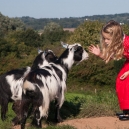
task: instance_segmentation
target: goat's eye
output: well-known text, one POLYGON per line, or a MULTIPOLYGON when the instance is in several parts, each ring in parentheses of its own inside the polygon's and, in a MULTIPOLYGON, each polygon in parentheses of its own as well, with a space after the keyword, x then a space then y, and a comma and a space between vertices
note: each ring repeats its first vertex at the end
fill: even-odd
POLYGON ((70 52, 72 49, 71 47, 70 52))

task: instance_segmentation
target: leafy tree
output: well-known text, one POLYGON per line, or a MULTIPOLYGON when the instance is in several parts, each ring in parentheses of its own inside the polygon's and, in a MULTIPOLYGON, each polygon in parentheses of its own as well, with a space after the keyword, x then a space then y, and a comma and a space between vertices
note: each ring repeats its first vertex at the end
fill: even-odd
POLYGON ((21 31, 16 31, 12 33, 11 32, 9 36, 8 34, 8 38, 14 42, 18 44, 21 43, 27 46, 38 47, 42 46, 43 45, 39 34, 32 29, 28 29, 24 31, 19 30, 21 31))
POLYGON ((32 46, 37 47, 42 46, 42 41, 41 43, 40 35, 32 29, 27 29, 24 34, 23 38, 23 42, 25 42, 25 45, 30 46, 32 46))
POLYGON ((99 34, 102 27, 103 23, 102 23, 98 21, 86 21, 77 28, 76 29, 73 35, 70 37, 69 42, 78 42, 82 44, 83 46, 87 46, 91 44, 98 44, 99 42, 100 36, 99 34))
POLYGON ((11 46, 6 40, 1 38, 0 41, 0 56, 2 57, 8 55, 8 54, 10 51, 10 46, 11 46))
POLYGON ((16 18, 10 18, 6 16, 5 16, 0 13, 0 36, 2 37, 6 35, 8 35, 6 34, 10 31, 25 30, 25 25, 24 24, 20 19, 16 18))
POLYGON ((129 35, 129 24, 126 24, 122 25, 122 26, 124 33, 124 34, 129 35))
POLYGON ((41 34, 41 39, 45 42, 53 44, 55 42, 60 41, 62 37, 64 32, 62 27, 58 24, 53 22, 50 23, 49 23, 44 27, 44 31, 42 35, 41 34))
POLYGON ((52 22, 48 23, 44 28, 44 33, 58 31, 56 30, 61 31, 62 29, 62 28, 59 24, 52 22))

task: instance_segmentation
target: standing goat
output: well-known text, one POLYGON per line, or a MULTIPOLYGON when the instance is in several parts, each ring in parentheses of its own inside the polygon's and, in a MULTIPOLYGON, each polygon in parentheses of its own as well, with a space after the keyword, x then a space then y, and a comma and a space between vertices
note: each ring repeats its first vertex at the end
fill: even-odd
POLYGON ((21 111, 17 111, 19 108, 21 102, 20 101, 22 98, 22 87, 24 79, 30 71, 33 71, 34 69, 41 68, 44 66, 48 65, 49 62, 52 62, 56 60, 57 58, 53 52, 54 51, 48 50, 47 51, 41 52, 38 55, 35 59, 31 68, 29 67, 24 68, 20 69, 15 69, 8 72, 0 76, 0 97, 1 113, 1 119, 4 120, 5 120, 6 116, 6 113, 8 109, 8 103, 12 101, 14 101, 14 104, 12 108, 17 115, 13 120, 13 123, 16 124, 20 121, 19 120, 20 114, 17 114, 21 111), (14 106, 18 105, 17 106, 17 107, 14 106))
POLYGON ((84 50, 80 44, 74 44, 70 45, 62 43, 62 44, 66 49, 56 62, 48 64, 50 65, 48 66, 46 66, 41 69, 37 69, 31 72, 26 76, 23 86, 23 97, 21 107, 21 113, 22 117, 21 122, 21 129, 24 129, 27 117, 27 114, 29 107, 28 105, 33 104, 34 108, 34 116, 32 124, 38 127, 41 127, 41 121, 42 117, 43 117, 47 118, 48 114, 49 107, 50 103, 52 100, 56 100, 56 118, 57 122, 62 122, 62 118, 60 116, 60 109, 64 101, 64 93, 66 89, 66 81, 68 73, 68 72, 74 63, 75 62, 80 62, 87 59, 88 57, 88 53, 84 50))

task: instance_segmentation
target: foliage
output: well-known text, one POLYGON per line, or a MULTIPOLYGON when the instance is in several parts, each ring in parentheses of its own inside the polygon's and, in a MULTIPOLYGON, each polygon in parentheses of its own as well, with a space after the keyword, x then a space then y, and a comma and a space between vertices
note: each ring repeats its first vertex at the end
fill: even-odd
MULTIPOLYGON (((9 31, 6 37, 2 37, 0 41, 0 59, 2 63, 0 65, 0 70, 1 68, 0 74, 4 73, 5 72, 14 68, 24 67, 27 65, 31 66, 35 56, 36 56, 38 47, 44 50, 47 48, 48 49, 52 49, 55 53, 55 54, 59 56, 62 53, 63 49, 61 49, 60 42, 62 40, 66 42, 71 43, 78 42, 82 44, 85 49, 91 44, 99 44, 99 40, 100 36, 99 34, 103 24, 105 24, 103 22, 95 21, 89 21, 87 20, 78 26, 73 33, 71 33, 67 31, 63 31, 63 29, 58 23, 52 22, 48 23, 44 28, 44 33, 40 36, 37 32, 32 29, 20 30, 9 31)), ((88 61, 83 62, 77 66, 74 66, 70 72, 69 73, 67 82, 69 91, 70 90, 80 90, 82 89, 87 90, 90 86, 90 88, 95 86, 99 87, 103 87, 105 86, 114 88, 116 75, 120 68, 119 62, 113 62, 113 61, 106 65, 104 62, 93 55, 92 56, 90 53, 88 61)), ((123 28, 126 33, 129 34, 129 29, 128 25, 122 25, 123 28)))
POLYGON ((6 16, 6 17, 0 13, 0 37, 3 37, 4 36, 10 31, 25 30, 25 25, 24 24, 20 19, 16 18, 10 18, 6 16))
MULTIPOLYGON (((2 74, 12 69, 19 68, 27 66, 31 66, 35 57, 36 57, 38 48, 42 49, 43 50, 48 49, 52 49, 55 53, 57 55, 61 54, 61 49, 63 50, 60 44, 60 42, 54 42, 54 44, 45 44, 44 46, 39 38, 38 36, 36 40, 35 35, 34 37, 33 32, 31 36, 31 31, 27 37, 26 29, 26 31, 19 31, 19 33, 15 32, 10 32, 6 38, 1 38, 0 41, 0 62, 1 60, 0 69, 0 74, 2 74), (32 40, 32 42, 29 42, 29 39, 32 40), (39 40, 38 42, 38 38, 39 40), (39 44, 40 43, 42 44, 39 44), (55 47, 56 46, 58 47, 55 47)), ((35 31, 34 33, 36 33, 35 31)))
POLYGON ((44 44, 55 44, 55 42, 59 42, 60 41, 65 39, 63 38, 67 38, 69 33, 70 32, 67 32, 63 31, 63 29, 59 24, 52 22, 48 23, 44 28, 44 30, 41 36, 41 38, 44 44))
POLYGON ((78 117, 93 117, 108 116, 114 116, 116 112, 120 110, 118 106, 116 94, 115 94, 114 90, 109 90, 105 91, 101 90, 95 90, 95 92, 89 94, 88 92, 85 96, 85 103, 82 104, 81 110, 78 117))
POLYGON ((24 22, 27 27, 28 28, 32 28, 36 30, 39 30, 44 28, 44 25, 45 27, 48 23, 53 22, 57 23, 64 28, 76 28, 85 21, 89 20, 90 21, 96 21, 94 20, 106 22, 110 20, 114 20, 118 22, 128 24, 129 26, 129 13, 122 13, 120 14, 115 14, 111 15, 113 14, 107 15, 95 15, 91 16, 77 17, 61 18, 40 18, 38 19, 26 16, 27 17, 21 17, 20 20, 24 22))
POLYGON ((126 24, 122 25, 122 26, 124 33, 124 34, 129 35, 129 24, 126 24))
POLYGON ((22 43, 24 45, 34 47, 38 47, 43 46, 42 41, 39 34, 32 29, 28 29, 24 31, 20 31, 14 32, 9 33, 8 38, 9 41, 10 39, 13 43, 17 44, 22 43))
POLYGON ((98 58, 91 55, 90 59, 82 63, 77 66, 74 66, 70 72, 68 76, 68 90, 77 90, 81 91, 82 90, 86 90, 90 88, 91 89, 96 86, 101 87, 110 87, 114 88, 115 84, 116 72, 114 68, 114 63, 113 61, 106 65, 101 59, 96 59, 98 58))
POLYGON ((70 17, 71 18, 42 18, 36 19, 31 17, 25 16, 27 17, 21 17, 20 20, 24 22, 26 24, 27 28, 33 28, 34 30, 38 30, 42 29, 48 24, 52 22, 56 23, 63 27, 64 28, 75 28, 79 25, 85 20, 81 18, 78 19, 70 17))
POLYGON ((91 44, 98 44, 99 42, 100 36, 99 34, 102 27, 102 23, 97 21, 86 21, 77 28, 76 29, 73 35, 70 37, 69 42, 78 42, 82 44, 82 45, 86 47, 90 45, 91 44))

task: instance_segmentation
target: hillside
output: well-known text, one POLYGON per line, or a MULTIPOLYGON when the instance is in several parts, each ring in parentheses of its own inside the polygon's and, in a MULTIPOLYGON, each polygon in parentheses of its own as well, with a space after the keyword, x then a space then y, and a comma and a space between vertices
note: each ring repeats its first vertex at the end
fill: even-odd
POLYGON ((30 27, 36 30, 39 30, 45 28, 43 27, 47 25, 46 24, 51 22, 55 22, 59 24, 64 28, 75 28, 77 27, 86 20, 90 20, 92 21, 96 20, 103 21, 108 21, 112 19, 117 21, 121 23, 129 24, 129 13, 124 13, 120 14, 116 14, 102 15, 100 15, 87 16, 81 17, 76 17, 62 18, 58 19, 60 18, 42 18, 38 19, 26 16, 18 18, 22 20, 20 21, 23 21, 27 27, 30 27))

